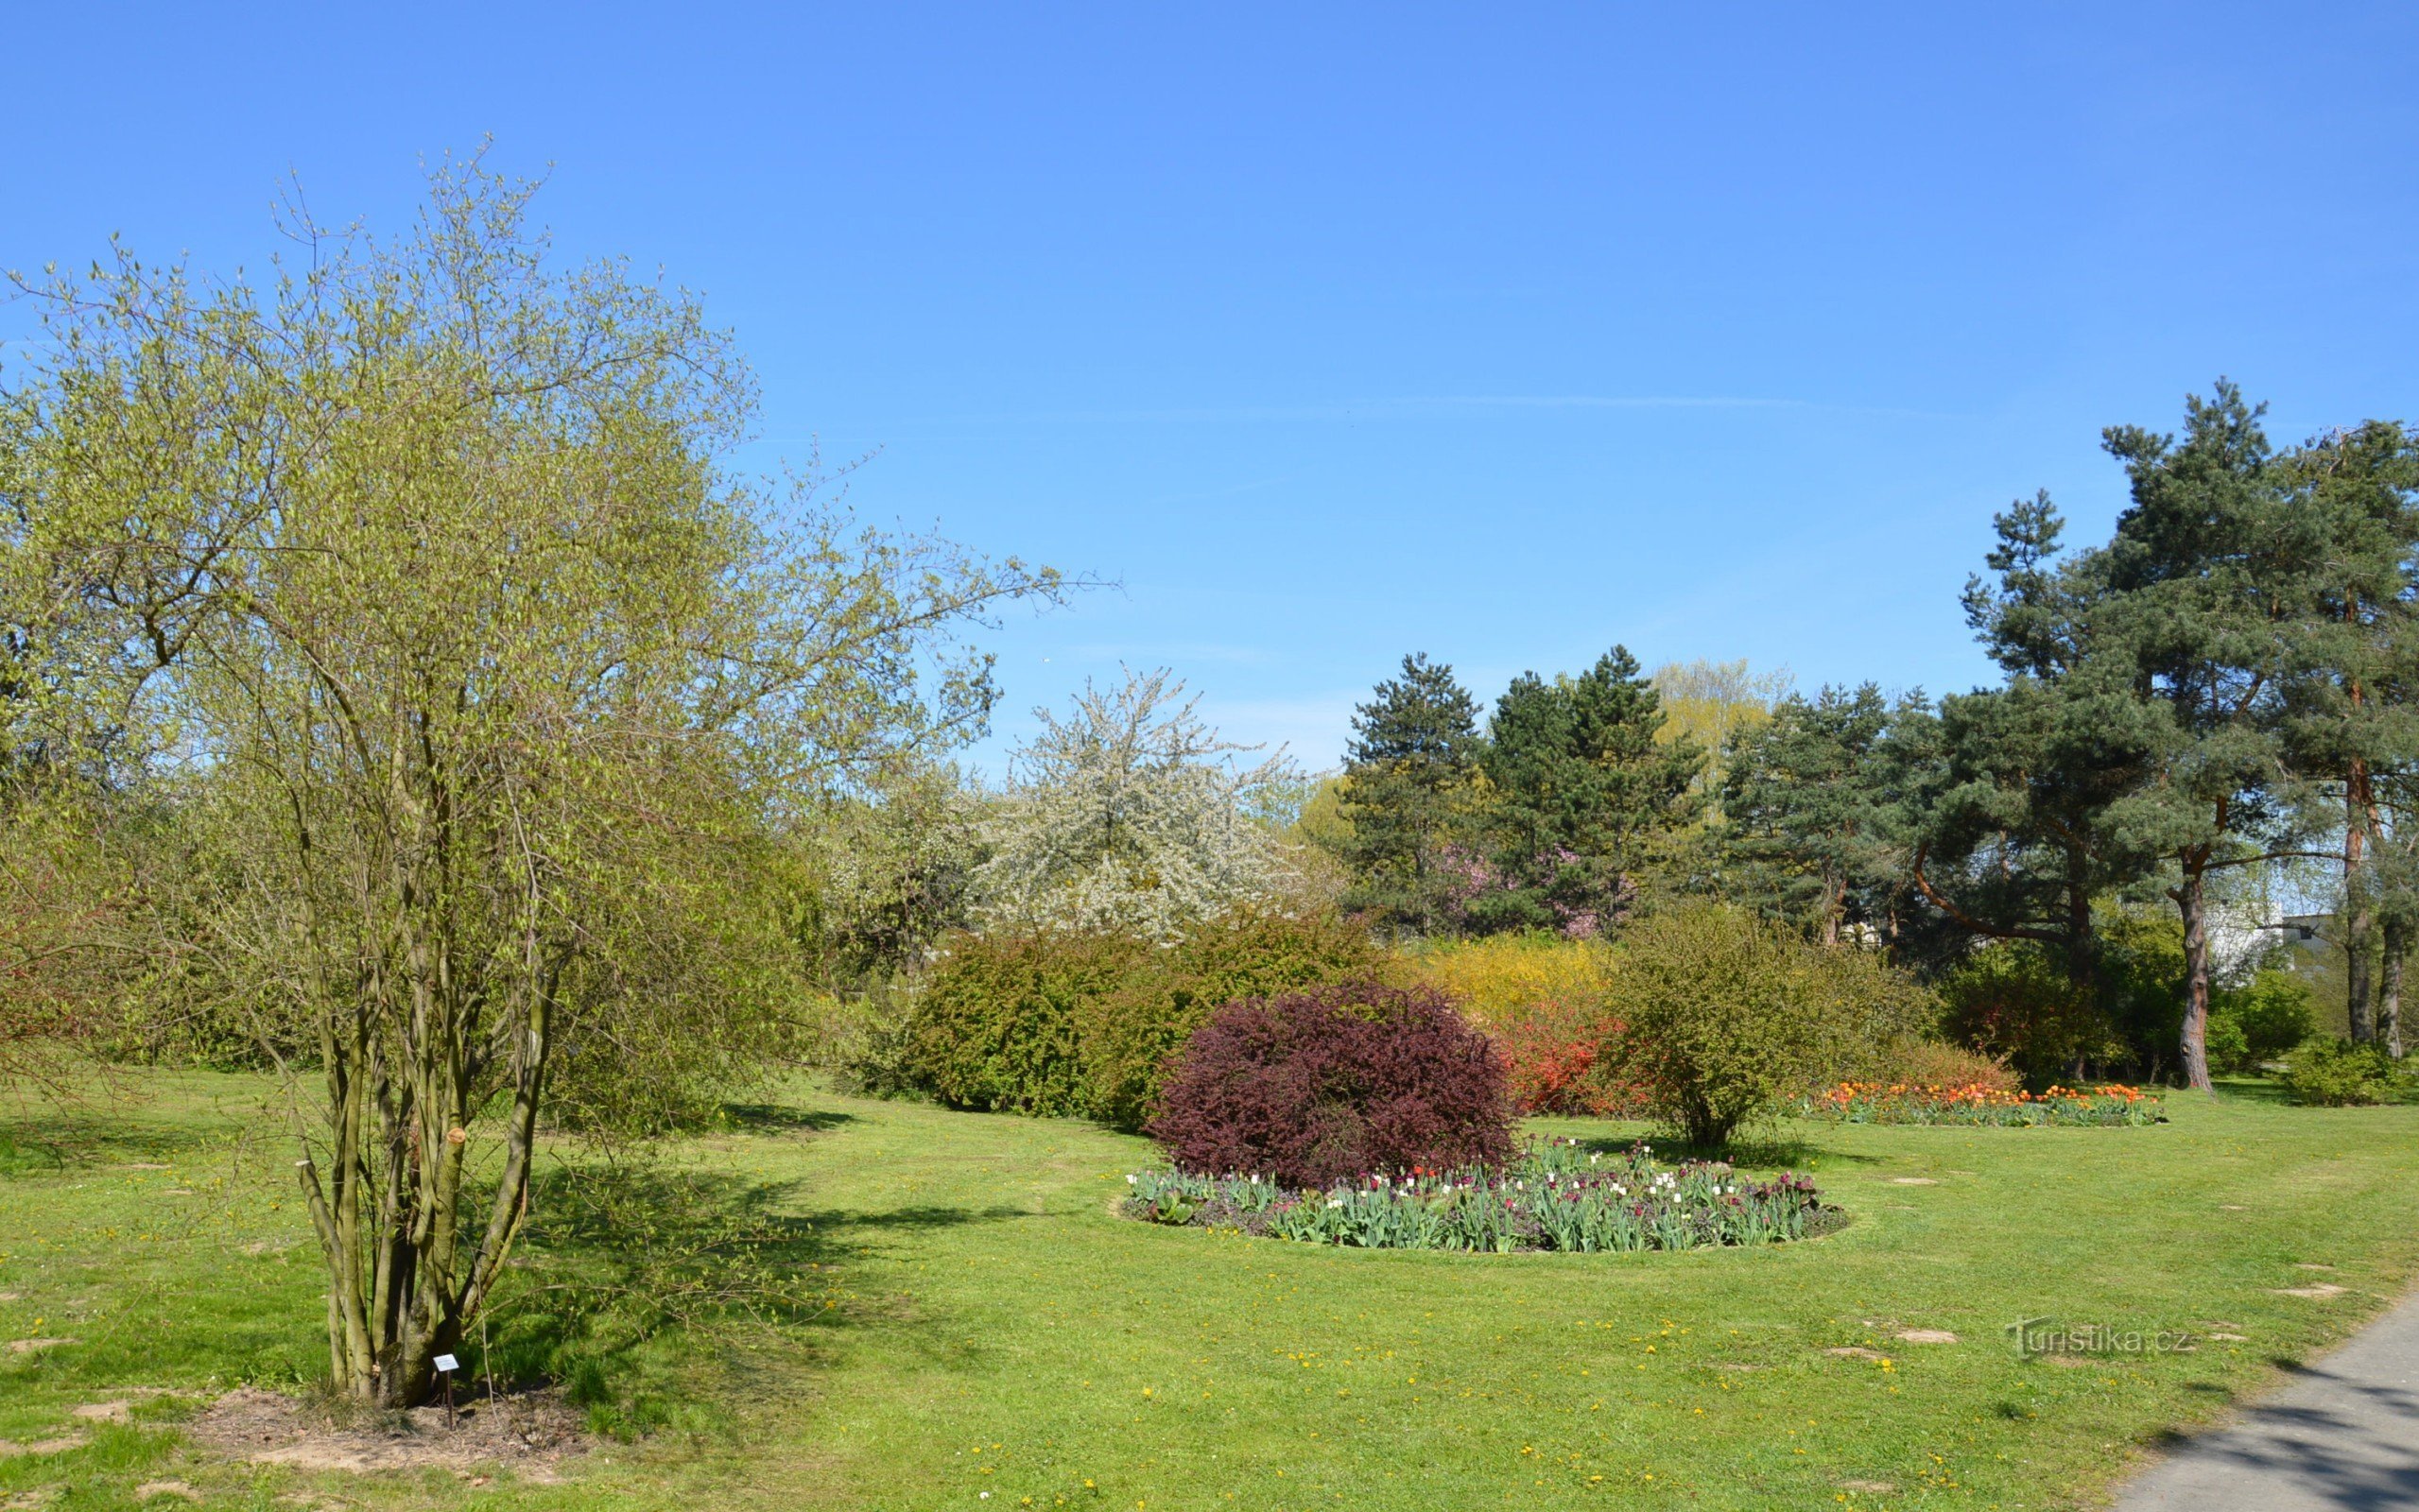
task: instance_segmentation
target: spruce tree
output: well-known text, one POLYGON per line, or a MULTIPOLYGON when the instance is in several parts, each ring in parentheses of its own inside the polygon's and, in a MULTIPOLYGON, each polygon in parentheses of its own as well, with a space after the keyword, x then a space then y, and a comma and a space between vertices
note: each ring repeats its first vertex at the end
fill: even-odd
POLYGON ((1345 904, 1369 913, 1385 924, 1431 935, 1451 927, 1454 901, 1466 871, 1455 866, 1457 842, 1464 838, 1476 802, 1479 747, 1476 701, 1444 663, 1431 662, 1425 652, 1404 656, 1400 677, 1379 682, 1370 702, 1356 707, 1340 805, 1350 828, 1342 851, 1356 877, 1345 904))

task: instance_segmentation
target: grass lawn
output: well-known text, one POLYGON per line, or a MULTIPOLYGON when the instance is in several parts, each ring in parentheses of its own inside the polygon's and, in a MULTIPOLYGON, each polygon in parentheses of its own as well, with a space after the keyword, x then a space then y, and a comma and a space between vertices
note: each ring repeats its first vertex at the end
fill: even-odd
MULTIPOLYGON (((0 1458, 0 1508, 48 1486, 59 1508, 131 1506, 140 1482, 177 1476, 215 1506, 283 1507, 302 1488, 363 1507, 1428 1508, 1480 1507, 2054 1507, 2085 1504, 2165 1430, 2210 1416, 2375 1313, 2419 1271, 2419 1108, 2307 1111, 2240 1091, 2220 1103, 2177 1095, 2161 1128, 1969 1130, 1787 1125, 1789 1152, 1856 1220, 1835 1236, 1771 1249, 1633 1256, 1471 1256, 1327 1250, 1125 1222, 1109 1211, 1148 1145, 1080 1124, 969 1115, 809 1091, 680 1150, 712 1182, 690 1192, 776 1217, 776 1259, 809 1280, 823 1302, 808 1321, 653 1339, 619 1360, 623 1404, 655 1430, 577 1461, 560 1486, 436 1473, 365 1479, 206 1462, 179 1445, 176 1398, 153 1398, 72 1452, 0 1458), (2034 1316, 2129 1330, 2237 1333, 2186 1352, 2076 1363, 2016 1358, 2003 1327, 2034 1316), (1947 1330, 1958 1343, 1902 1344, 1900 1329, 1947 1330), (2279 1295, 2321 1281, 2345 1288, 2328 1298, 2279 1295)), ((26 1442, 60 1433, 73 1408, 139 1385, 201 1391, 247 1380, 292 1388, 322 1361, 316 1263, 280 1140, 254 1118, 263 1085, 241 1077, 152 1076, 77 1115, 19 1124, 0 1144, 0 1341, 56 1336, 78 1342, 0 1355, 0 1438, 26 1442)), ((1552 1121, 1553 1132, 1625 1139, 1621 1125, 1552 1121)))

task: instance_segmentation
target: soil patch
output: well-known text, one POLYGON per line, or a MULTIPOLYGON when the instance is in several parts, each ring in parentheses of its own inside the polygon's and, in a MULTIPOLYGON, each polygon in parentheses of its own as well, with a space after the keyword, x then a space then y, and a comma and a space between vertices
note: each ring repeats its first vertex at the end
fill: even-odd
POLYGON ((308 1469, 362 1472, 429 1468, 462 1469, 475 1465, 498 1465, 531 1482, 558 1481, 557 1466, 588 1448, 581 1415, 552 1393, 528 1393, 490 1401, 483 1398, 460 1404, 450 1428, 443 1406, 421 1408, 354 1423, 337 1425, 322 1411, 283 1395, 249 1388, 228 1394, 194 1419, 187 1431, 198 1445, 235 1458, 308 1469))

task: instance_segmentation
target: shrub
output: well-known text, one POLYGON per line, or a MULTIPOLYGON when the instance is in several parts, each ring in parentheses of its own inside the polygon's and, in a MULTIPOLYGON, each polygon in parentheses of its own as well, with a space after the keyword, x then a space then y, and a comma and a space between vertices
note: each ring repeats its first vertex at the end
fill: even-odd
POLYGON ((1181 1170, 1208 1175, 1253 1174, 1294 1187, 1319 1187, 1364 1176, 1499 1164, 1512 1156, 1511 1113, 1503 1070, 1489 1043, 1436 991, 1359 984, 1223 1005, 1190 1038, 1165 1086, 1148 1130, 1181 1170))
POLYGON ((2286 971, 2262 970, 2246 987, 2220 989, 2213 993, 2205 1043, 2212 1066, 2225 1072, 2245 1073, 2290 1053, 2316 1032, 2308 985, 2286 971))
POLYGON ((1819 946, 1779 927, 1716 904, 1689 904, 1633 927, 1611 999, 1627 1031, 1605 1041, 1606 1069, 1639 1087, 1650 1114, 1677 1127, 1697 1148, 1721 1146, 1741 1124, 1772 1114, 1815 1088, 1840 1079, 1892 1040, 1910 1035, 1927 1014, 1929 1000, 1921 988, 1863 949, 1819 946))
POLYGON ((1862 1083, 1930 1088, 1972 1088, 1994 1093, 2013 1093, 2021 1090, 2022 1079, 2003 1062, 1960 1046, 1920 1038, 1903 1037, 1885 1043, 1858 1078, 1862 1083))
POLYGON ((1367 977, 1377 966, 1379 953, 1364 930, 1327 912, 1300 915, 1242 911, 1201 925, 1173 946, 1156 946, 1122 936, 1060 931, 955 936, 921 988, 907 1022, 905 1062, 908 1081, 948 1106, 1050 1116, 1088 1116, 1132 1130, 1148 1117, 1168 1059, 1215 1007, 1226 1002, 1367 977))
POLYGON ((1397 957, 1389 976, 1406 985, 1426 985, 1441 990, 1490 1036, 1506 1064, 1512 1096, 1519 1113, 1615 1115, 1634 1110, 1635 1096, 1603 1075, 1598 1063, 1601 1042, 1621 1029, 1605 1000, 1616 956, 1599 941, 1571 939, 1541 933, 1498 936, 1422 949, 1397 957))
POLYGON ((2311 1040, 2289 1057, 2284 1081, 2293 1100, 2308 1106, 2330 1107, 2364 1106, 2383 1102, 2394 1090, 2401 1072, 2383 1047, 2336 1040, 2311 1040))
POLYGON ((1381 964, 1381 953, 1365 928, 1332 912, 1285 913, 1243 910, 1197 929, 1174 948, 1152 954, 1148 967, 1099 998, 1087 1000, 1078 1017, 1090 1115, 1125 1129, 1138 1129, 1151 1113, 1169 1062, 1214 1010, 1230 1002, 1370 979, 1381 964))
POLYGON ((2030 1086, 2041 1087, 2071 1074, 2079 1078, 2086 1063, 2124 1056, 2125 1048, 2103 1013, 2074 987, 2062 963, 2033 941, 1997 941, 1975 950, 1941 981, 1940 993, 1944 1005, 1944 1025, 1951 1038, 2013 1068, 2030 1086))
POLYGON ((916 1083, 949 1107, 1050 1116, 1080 1115, 1091 1110, 1079 1038, 1079 1016, 1083 1005, 1114 992, 1151 968, 1157 948, 1127 936, 1061 932, 956 937, 918 994, 907 1026, 907 1060, 916 1083))

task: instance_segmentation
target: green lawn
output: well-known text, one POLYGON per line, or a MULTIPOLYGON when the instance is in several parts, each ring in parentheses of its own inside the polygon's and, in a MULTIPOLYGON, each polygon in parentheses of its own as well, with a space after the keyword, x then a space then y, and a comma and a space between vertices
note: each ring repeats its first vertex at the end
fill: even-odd
MULTIPOLYGON (((2162 1128, 1983 1130, 1787 1125, 1792 1155, 1856 1220, 1833 1237, 1764 1250, 1633 1256, 1467 1256, 1326 1250, 1126 1222, 1109 1211, 1148 1145, 1083 1125, 971 1115, 805 1091, 681 1153, 707 1177, 683 1201, 752 1210, 778 1239, 769 1253, 821 1298, 808 1321, 655 1339, 614 1358, 613 1389, 655 1431, 591 1455, 563 1486, 469 1485, 449 1473, 367 1481, 207 1463, 178 1445, 173 1397, 67 1453, 0 1459, 0 1500, 64 1485, 58 1507, 130 1506, 137 1483, 173 1474, 202 1489, 208 1504, 268 1507, 310 1486, 361 1506, 1350 1508, 1525 1506, 2049 1507, 2084 1504, 2165 1429, 2209 1416, 2376 1312, 2419 1270, 2419 1107, 2325 1112, 2280 1107, 2246 1092, 2216 1105, 2178 1096, 2162 1128), (2016 1359, 2002 1327, 2034 1315, 2133 1330, 2240 1333, 2185 1353, 2068 1364, 2016 1359), (1899 1344, 1896 1331, 1950 1330, 1957 1344, 1899 1344), (2347 1288, 2330 1299, 2278 1295, 2317 1280, 2347 1288), (1865 1346, 1885 1361, 1826 1355, 1837 1346, 1865 1346)), ((147 1079, 76 1117, 18 1124, 0 1152, 1 1340, 60 1335, 80 1343, 0 1357, 0 1439, 41 1439, 116 1387, 295 1383, 320 1360, 315 1259, 287 1185, 290 1156, 256 1120, 259 1082, 189 1074, 147 1079)), ((1554 1131, 1616 1138, 1619 1125, 1556 1121, 1554 1131)))

